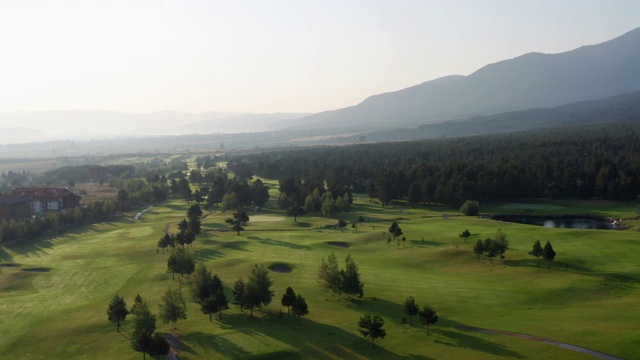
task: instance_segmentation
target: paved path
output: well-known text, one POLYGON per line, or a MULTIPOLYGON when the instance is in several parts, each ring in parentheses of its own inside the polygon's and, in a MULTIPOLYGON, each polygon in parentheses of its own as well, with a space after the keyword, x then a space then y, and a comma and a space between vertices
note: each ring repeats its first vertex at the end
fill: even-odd
POLYGON ((516 337, 545 343, 556 346, 590 355, 601 359, 612 360, 624 360, 624 359, 577 346, 539 337, 524 334, 481 328, 469 326, 458 326, 455 328, 462 330, 480 332, 484 333, 502 335, 516 337))

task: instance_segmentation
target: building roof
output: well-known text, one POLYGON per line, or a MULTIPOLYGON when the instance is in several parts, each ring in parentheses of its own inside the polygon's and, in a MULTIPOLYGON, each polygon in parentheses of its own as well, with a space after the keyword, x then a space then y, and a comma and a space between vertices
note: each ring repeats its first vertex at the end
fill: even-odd
POLYGON ((4 197, 12 197, 39 198, 55 198, 66 197, 74 194, 67 189, 63 188, 51 188, 29 187, 22 187, 20 188, 16 188, 2 195, 4 197))

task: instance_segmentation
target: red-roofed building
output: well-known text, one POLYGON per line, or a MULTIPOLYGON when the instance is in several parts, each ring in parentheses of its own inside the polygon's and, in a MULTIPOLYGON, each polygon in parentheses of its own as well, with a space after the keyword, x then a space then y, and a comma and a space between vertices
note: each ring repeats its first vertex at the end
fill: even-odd
POLYGON ((49 188, 27 187, 22 188, 17 188, 2 195, 1 198, 5 200, 21 198, 26 200, 32 215, 40 215, 52 211, 56 211, 69 210, 80 204, 80 198, 67 189, 63 188, 49 188))

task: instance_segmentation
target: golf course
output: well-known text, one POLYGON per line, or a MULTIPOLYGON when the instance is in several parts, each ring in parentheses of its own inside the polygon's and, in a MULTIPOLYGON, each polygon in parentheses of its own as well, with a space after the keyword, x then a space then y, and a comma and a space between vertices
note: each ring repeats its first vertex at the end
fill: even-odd
POLYGON ((141 207, 106 221, 72 230, 60 235, 41 237, 29 244, 0 246, 0 359, 140 359, 144 355, 131 349, 131 315, 124 321, 120 334, 105 312, 115 294, 122 296, 130 307, 139 294, 155 314, 164 290, 181 288, 187 303, 187 319, 178 321, 175 328, 158 320, 157 331, 179 340, 178 359, 585 359, 595 356, 525 337, 473 331, 469 327, 510 332, 560 342, 625 359, 636 359, 640 353, 640 269, 639 265, 640 237, 635 203, 578 200, 482 205, 481 213, 526 213, 536 214, 581 213, 621 218, 626 230, 587 230, 559 229, 495 221, 478 216, 462 216, 457 209, 438 206, 411 207, 400 201, 383 207, 362 194, 355 194, 350 211, 337 216, 349 222, 365 218, 354 227, 336 228, 337 220, 310 213, 295 219, 277 207, 277 181, 264 181, 270 187, 271 199, 260 211, 246 211, 250 218, 239 235, 224 222, 232 214, 215 207, 203 211, 202 232, 186 250, 222 280, 230 308, 211 320, 189 296, 189 278, 167 272, 167 259, 172 248, 160 249, 155 246, 166 231, 175 233, 190 204, 175 198, 153 207, 134 220, 141 207), (347 254, 357 263, 364 287, 363 298, 326 294, 317 281, 320 262, 334 252, 342 268, 347 254), (251 316, 234 304, 231 289, 238 278, 245 278, 256 264, 266 266, 273 281, 273 302, 251 316), (429 305, 438 312, 438 321, 427 330, 414 315, 412 324, 402 324, 404 301, 412 295, 419 306, 429 305), (474 243, 494 235, 498 229, 509 238, 504 260, 475 256, 474 243), (358 320, 365 314, 379 315, 385 322, 386 337, 376 339, 375 346, 358 332, 358 320), (299 321, 279 303, 288 286, 305 297, 310 312, 299 321), (550 264, 529 254, 535 241, 551 242, 557 254, 550 264), (395 221, 402 228, 405 240, 390 239, 389 226, 395 221), (458 235, 468 229, 471 235, 465 239, 458 235))

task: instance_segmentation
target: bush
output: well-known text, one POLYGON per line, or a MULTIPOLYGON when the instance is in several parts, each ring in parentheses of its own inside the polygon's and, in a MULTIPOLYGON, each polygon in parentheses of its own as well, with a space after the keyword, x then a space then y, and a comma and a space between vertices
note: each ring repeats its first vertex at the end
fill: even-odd
POLYGON ((463 214, 467 216, 475 216, 479 214, 479 206, 480 206, 478 201, 467 200, 460 208, 459 211, 463 214))

